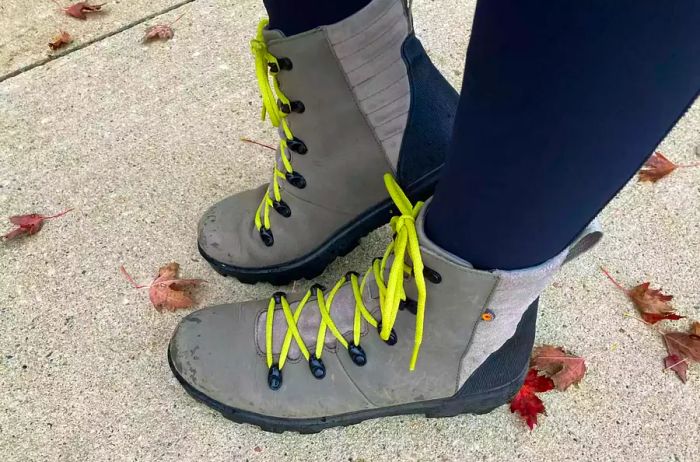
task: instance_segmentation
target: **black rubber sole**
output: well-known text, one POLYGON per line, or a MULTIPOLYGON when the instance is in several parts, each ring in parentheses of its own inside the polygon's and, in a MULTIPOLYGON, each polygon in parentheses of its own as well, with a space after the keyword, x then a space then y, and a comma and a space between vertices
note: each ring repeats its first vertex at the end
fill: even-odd
POLYGON ((200 392, 183 379, 175 368, 168 350, 168 361, 174 375, 190 396, 222 414, 222 416, 234 422, 254 425, 265 431, 277 433, 288 431, 302 433, 316 433, 328 428, 353 425, 365 420, 383 417, 413 414, 423 414, 428 418, 451 417, 462 414, 486 414, 511 400, 521 387, 527 372, 527 366, 516 379, 498 388, 477 394, 462 394, 461 391, 452 397, 367 410, 326 417, 303 419, 291 419, 268 416, 234 408, 221 403, 200 392))
MULTIPOLYGON (((392 216, 397 212, 392 200, 389 198, 381 203, 362 214, 356 220, 340 230, 314 251, 298 259, 278 265, 258 268, 247 268, 234 266, 221 262, 210 256, 198 245, 200 253, 211 266, 221 275, 234 277, 244 283, 253 284, 260 282, 266 282, 275 285, 285 285, 293 281, 301 279, 312 279, 320 275, 337 257, 346 255, 359 245, 360 239, 376 229, 389 222, 392 216)), ((438 169, 425 176, 404 190, 412 202, 429 199, 433 193, 438 180, 440 170, 438 169)))

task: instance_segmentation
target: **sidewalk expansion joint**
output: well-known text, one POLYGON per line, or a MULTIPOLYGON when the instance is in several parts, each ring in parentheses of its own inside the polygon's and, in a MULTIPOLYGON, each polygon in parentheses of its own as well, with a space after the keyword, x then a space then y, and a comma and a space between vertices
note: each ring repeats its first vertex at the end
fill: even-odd
POLYGON ((127 24, 115 30, 99 36, 59 53, 47 57, 30 64, 22 67, 4 75, 0 75, 0 83, 6 80, 24 73, 33 69, 44 65, 52 61, 63 57, 110 37, 125 31, 141 24, 154 18, 179 8, 187 4, 192 3, 197 0, 182 0, 176 4, 127 24))

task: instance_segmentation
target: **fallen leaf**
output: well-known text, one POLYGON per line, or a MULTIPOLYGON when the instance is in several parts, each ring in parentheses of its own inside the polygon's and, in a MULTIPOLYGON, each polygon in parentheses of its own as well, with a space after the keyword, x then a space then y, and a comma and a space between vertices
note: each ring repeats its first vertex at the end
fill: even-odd
POLYGON ((695 335, 700 336, 700 322, 695 321, 691 326, 690 331, 690 333, 695 335))
POLYGON ((565 352, 562 348, 549 345, 546 345, 535 348, 531 362, 531 366, 551 378, 556 388, 561 391, 565 391, 570 386, 579 384, 586 372, 586 367, 584 359, 565 352))
POLYGON ((639 173, 639 181, 642 182, 646 181, 655 182, 679 168, 684 168, 700 166, 700 163, 687 164, 683 165, 675 164, 664 156, 659 152, 655 152, 645 163, 639 173))
POLYGON ((686 360, 675 354, 671 354, 664 358, 664 363, 665 369, 673 370, 682 382, 686 384, 687 376, 688 364, 686 360))
POLYGON ((175 20, 168 24, 159 24, 152 26, 147 29, 143 38, 144 42, 156 39, 168 40, 174 37, 174 31, 172 25, 178 21, 184 16, 186 12, 178 16, 175 20))
POLYGON ((71 43, 73 40, 69 33, 65 32, 66 31, 62 31, 52 38, 48 45, 52 50, 56 50, 66 45, 71 43))
POLYGON ((678 166, 669 160, 659 152, 655 152, 645 163, 639 173, 639 181, 642 182, 646 181, 655 182, 674 171, 678 166))
POLYGON ((78 2, 62 9, 66 13, 64 14, 83 20, 87 20, 87 13, 92 13, 100 11, 101 9, 106 3, 96 5, 92 5, 87 2, 78 2))
POLYGON ((51 216, 47 216, 39 214, 29 214, 9 217, 9 221, 17 227, 4 235, 3 238, 6 240, 10 240, 23 235, 32 235, 38 233, 42 228, 45 221, 48 220, 60 217, 71 211, 73 209, 67 209, 59 213, 51 216))
POLYGON ((168 40, 174 36, 174 32, 171 25, 160 24, 149 27, 146 31, 144 36, 143 41, 147 41, 155 39, 159 39, 168 40))
POLYGON ((543 376, 539 376, 536 369, 531 368, 528 373, 522 387, 511 401, 510 405, 510 409, 512 413, 518 412, 530 429, 531 431, 537 423, 537 418, 538 414, 542 414, 546 415, 544 404, 535 393, 550 391, 555 387, 552 379, 543 376))
POLYGON ((696 362, 700 362, 700 336, 691 333, 675 332, 665 332, 663 335, 669 355, 676 355, 685 360, 691 360, 696 362))
POLYGON ((607 270, 601 268, 605 275, 622 291, 628 296, 633 303, 645 322, 650 324, 654 324, 662 320, 676 320, 684 318, 676 313, 670 303, 674 296, 662 294, 661 289, 650 289, 650 282, 645 282, 636 286, 631 289, 626 289, 617 281, 613 278, 607 270))
POLYGON ((179 271, 179 263, 172 262, 160 268, 158 275, 149 286, 138 285, 128 273, 123 266, 119 269, 130 283, 136 288, 149 288, 149 297, 153 305, 159 312, 165 309, 171 311, 178 309, 187 308, 191 307, 194 303, 189 292, 193 288, 206 281, 199 279, 178 279, 177 275, 179 271))

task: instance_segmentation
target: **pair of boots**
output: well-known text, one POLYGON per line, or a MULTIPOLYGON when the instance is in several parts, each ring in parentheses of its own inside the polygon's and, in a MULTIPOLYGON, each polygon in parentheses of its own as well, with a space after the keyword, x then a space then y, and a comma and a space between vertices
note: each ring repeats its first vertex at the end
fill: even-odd
POLYGON ((271 183, 226 199, 207 211, 199 226, 199 250, 218 272, 249 283, 263 281, 279 284, 320 274, 335 257, 349 252, 365 234, 389 221, 395 237, 383 256, 374 260, 364 273, 349 272, 329 289, 315 284, 306 293, 275 292, 269 299, 205 308, 184 318, 173 335, 168 352, 170 367, 187 392, 233 421, 250 423, 270 431, 312 432, 382 416, 421 412, 430 417, 487 412, 510 400, 524 380, 534 339, 538 297, 562 264, 592 246, 601 236, 593 225, 568 249, 540 266, 516 271, 481 271, 430 241, 424 234, 425 200, 432 194, 447 148, 458 97, 430 61, 413 32, 410 13, 403 0, 377 0, 342 22, 289 37, 261 23, 252 45, 264 110, 281 136, 271 183))

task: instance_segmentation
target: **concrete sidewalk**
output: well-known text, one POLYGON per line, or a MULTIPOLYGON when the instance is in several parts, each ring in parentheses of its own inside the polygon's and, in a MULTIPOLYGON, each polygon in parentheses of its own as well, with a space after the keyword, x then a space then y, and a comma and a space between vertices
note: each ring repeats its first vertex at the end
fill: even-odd
MULTIPOLYGON (((65 24, 83 27, 88 46, 44 63, 44 52, 19 42, 8 47, 8 30, 33 30, 16 38, 52 36, 56 24, 23 14, 20 0, 3 0, 0 12, 10 24, 0 37, 0 76, 43 63, 0 82, 0 218, 21 213, 54 213, 69 206, 76 209, 61 219, 48 223, 39 235, 0 246, 0 461, 184 460, 249 461, 517 460, 536 461, 622 460, 691 462, 700 460, 696 442, 700 428, 700 366, 691 366, 687 385, 662 370, 665 349, 658 335, 641 323, 623 316, 633 307, 598 271, 602 264, 629 286, 648 280, 672 294, 679 313, 700 321, 700 169, 681 169, 654 185, 631 182, 601 215, 607 236, 597 250, 566 267, 543 297, 537 342, 559 344, 588 359, 589 371, 579 389, 542 395, 549 413, 532 433, 505 406, 488 415, 429 420, 421 416, 387 418, 314 435, 268 434, 250 426, 233 424, 187 396, 172 376, 165 359, 167 342, 182 313, 158 314, 150 305, 145 292, 132 289, 118 272, 122 264, 140 281, 149 281, 162 263, 178 260, 186 277, 202 277, 210 281, 199 293, 200 306, 270 296, 272 286, 249 286, 216 275, 198 254, 195 243, 196 222, 204 208, 221 197, 268 181, 272 160, 266 151, 240 142, 241 137, 273 142, 275 133, 259 119, 260 103, 247 44, 263 11, 260 0, 195 0, 154 19, 140 20, 179 1, 112 1, 108 14, 83 23, 73 19, 65 24), (172 41, 147 45, 139 43, 147 24, 171 21, 186 10, 172 41)), ((458 14, 443 15, 451 1, 415 2, 416 28, 432 58, 454 85, 459 85, 474 1, 460 0, 458 14)), ((679 164, 700 161, 695 149, 700 143, 700 104, 695 104, 659 148, 679 164)), ((334 263, 321 279, 328 284, 351 268, 362 269, 383 249, 389 236, 382 229, 363 240, 361 248, 334 263)))

